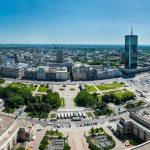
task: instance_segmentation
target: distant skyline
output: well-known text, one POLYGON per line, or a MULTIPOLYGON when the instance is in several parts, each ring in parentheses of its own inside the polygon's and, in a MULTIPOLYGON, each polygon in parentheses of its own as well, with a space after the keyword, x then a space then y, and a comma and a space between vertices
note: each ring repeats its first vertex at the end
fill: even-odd
POLYGON ((80 0, 0 0, 0 43, 5 44, 117 44, 124 45, 124 37, 126 34, 130 34, 131 27, 133 27, 133 34, 139 35, 139 45, 150 45, 150 11, 149 7, 150 5, 150 1, 146 0, 80 0))

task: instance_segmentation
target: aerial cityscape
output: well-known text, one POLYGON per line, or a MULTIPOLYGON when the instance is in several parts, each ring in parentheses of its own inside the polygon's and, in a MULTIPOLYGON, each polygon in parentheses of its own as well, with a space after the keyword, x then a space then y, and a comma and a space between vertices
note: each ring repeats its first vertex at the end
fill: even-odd
POLYGON ((147 27, 150 21, 145 21, 145 11, 150 14, 148 6, 150 2, 137 0, 116 1, 110 0, 101 1, 79 0, 74 1, 60 0, 51 1, 47 0, 43 2, 39 0, 22 1, 16 0, 12 1, 8 0, 2 0, 0 3, 0 38, 0 150, 150 150, 150 56, 149 31, 147 27), (141 24, 141 18, 143 18, 143 22, 141 24))

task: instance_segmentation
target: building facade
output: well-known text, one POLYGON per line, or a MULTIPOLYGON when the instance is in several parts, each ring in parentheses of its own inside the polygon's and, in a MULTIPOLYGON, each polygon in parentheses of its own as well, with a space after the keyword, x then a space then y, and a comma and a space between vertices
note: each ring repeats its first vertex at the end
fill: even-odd
POLYGON ((9 116, 4 113, 1 113, 0 116, 1 123, 0 124, 0 150, 12 150, 16 145, 18 141, 22 141, 23 142, 27 141, 31 141, 33 137, 34 135, 35 137, 35 131, 34 124, 32 124, 29 122, 24 120, 20 120, 16 118, 13 116, 9 115, 9 116))
POLYGON ((5 65, 7 66, 4 65, 0 66, 0 75, 5 77, 16 78, 20 78, 21 79, 24 75, 24 70, 25 66, 20 64, 15 64, 11 65, 5 65))
POLYGON ((61 50, 57 50, 57 54, 56 59, 57 63, 63 63, 64 61, 64 52, 61 50))
POLYGON ((137 58, 138 42, 138 36, 136 35, 132 35, 132 31, 131 30, 131 35, 126 35, 125 38, 125 68, 130 69, 137 68, 137 58))
POLYGON ((123 117, 121 117, 119 122, 117 124, 117 132, 119 132, 124 138, 127 135, 133 136, 137 139, 143 142, 146 142, 150 140, 150 119, 148 115, 150 113, 146 113, 149 107, 147 107, 142 110, 138 110, 131 112, 130 113, 130 117, 128 119, 123 117))

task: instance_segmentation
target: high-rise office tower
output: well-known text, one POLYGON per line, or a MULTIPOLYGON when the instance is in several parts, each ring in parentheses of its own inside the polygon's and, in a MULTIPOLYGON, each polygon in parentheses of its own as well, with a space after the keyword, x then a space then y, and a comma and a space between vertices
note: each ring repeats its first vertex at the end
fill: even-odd
POLYGON ((59 63, 63 63, 64 61, 64 54, 63 50, 59 50, 61 49, 57 50, 57 62, 59 63))
POLYGON ((132 28, 131 30, 131 35, 126 35, 125 38, 125 68, 130 69, 132 69, 137 68, 137 58, 138 42, 138 37, 137 35, 133 35, 132 28))

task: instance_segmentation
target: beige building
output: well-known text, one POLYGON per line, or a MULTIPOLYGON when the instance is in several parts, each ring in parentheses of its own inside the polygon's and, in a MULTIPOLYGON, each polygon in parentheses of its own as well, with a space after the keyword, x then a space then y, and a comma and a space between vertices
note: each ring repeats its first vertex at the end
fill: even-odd
POLYGON ((16 78, 20 78, 21 79, 24 75, 24 70, 27 66, 27 64, 21 63, 17 63, 19 64, 14 64, 6 65, 4 64, 0 66, 0 75, 5 77, 16 78))
POLYGON ((24 73, 24 77, 23 77, 24 79, 37 80, 45 80, 50 81, 57 80, 61 81, 61 80, 65 81, 63 80, 68 80, 69 78, 68 71, 66 67, 41 67, 37 68, 27 68, 24 73))
POLYGON ((0 116, 0 150, 11 150, 16 145, 18 140, 21 141, 31 141, 31 140, 35 133, 34 132, 34 125, 29 123, 29 122, 22 120, 16 119, 16 118, 12 116, 8 116, 4 113, 1 113, 0 116))
POLYGON ((17 122, 13 117, 9 117, 4 115, 0 115, 0 150, 10 150, 16 145, 17 141, 17 134, 19 130, 19 127, 17 122))
POLYGON ((4 67, 5 66, 1 67, 0 71, 2 72, 0 73, 1 75, 2 76, 14 78, 22 78, 24 74, 24 70, 23 67, 19 66, 21 67, 12 67, 6 66, 4 67))
POLYGON ((135 136, 135 137, 143 142, 149 141, 150 139, 150 107, 145 107, 140 109, 139 109, 132 112, 130 112, 130 116, 128 117, 124 117, 120 118, 120 120, 117 125, 117 130, 120 134, 124 136, 127 135, 131 135, 135 136))
POLYGON ((60 80, 64 81, 69 79, 68 76, 68 72, 66 67, 58 68, 57 66, 56 73, 56 80, 60 80))

